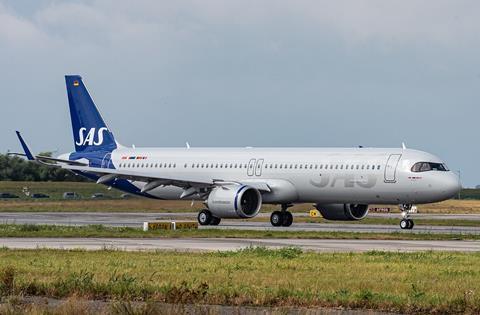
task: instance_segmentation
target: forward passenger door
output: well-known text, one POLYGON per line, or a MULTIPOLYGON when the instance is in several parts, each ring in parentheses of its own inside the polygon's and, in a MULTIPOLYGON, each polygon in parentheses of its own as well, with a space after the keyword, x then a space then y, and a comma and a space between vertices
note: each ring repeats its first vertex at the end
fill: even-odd
POLYGON ((384 177, 384 181, 387 183, 392 183, 396 182, 396 170, 399 162, 402 155, 400 154, 391 154, 388 159, 387 162, 385 169, 384 177))

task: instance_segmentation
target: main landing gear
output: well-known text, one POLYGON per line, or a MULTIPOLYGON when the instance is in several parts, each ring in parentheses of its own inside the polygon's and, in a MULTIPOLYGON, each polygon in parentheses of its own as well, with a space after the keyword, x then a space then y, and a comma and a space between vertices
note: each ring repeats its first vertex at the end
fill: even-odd
POLYGON ((402 219, 400 222, 400 228, 403 229, 413 229, 414 225, 414 223, 412 219, 410 219, 411 214, 417 213, 417 207, 413 205, 409 204, 402 204, 401 206, 400 204, 400 209, 402 212, 402 219))
POLYGON ((207 209, 203 209, 205 210, 200 211, 198 215, 198 223, 203 226, 208 225, 219 225, 220 221, 221 223, 221 218, 216 217, 207 209))
POLYGON ((277 227, 282 226, 287 227, 292 225, 293 221, 293 216, 291 212, 287 211, 288 208, 292 206, 293 205, 282 205, 282 207, 281 211, 275 211, 271 214, 270 221, 272 225, 272 226, 277 227))

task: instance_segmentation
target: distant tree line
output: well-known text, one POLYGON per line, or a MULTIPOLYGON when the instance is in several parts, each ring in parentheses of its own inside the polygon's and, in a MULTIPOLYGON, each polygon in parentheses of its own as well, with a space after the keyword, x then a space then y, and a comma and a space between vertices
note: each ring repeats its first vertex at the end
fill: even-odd
MULTIPOLYGON (((45 166, 37 163, 31 162, 19 157, 0 154, 0 181, 89 181, 82 176, 78 176, 71 172, 64 169, 45 166)), ((45 156, 51 156, 51 153, 48 152, 39 154, 45 156)))

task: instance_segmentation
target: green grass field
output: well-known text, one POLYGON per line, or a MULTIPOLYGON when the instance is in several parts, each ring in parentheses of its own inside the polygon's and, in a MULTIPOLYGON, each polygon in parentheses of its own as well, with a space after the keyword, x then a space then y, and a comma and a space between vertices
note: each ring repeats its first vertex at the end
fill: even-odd
POLYGON ((49 195, 51 200, 61 200, 64 192, 75 192, 80 195, 84 199, 88 199, 95 193, 102 193, 111 198, 119 198, 123 192, 115 189, 108 190, 107 186, 96 184, 92 182, 24 182, 4 181, 0 181, 0 192, 4 193, 7 192, 15 194, 21 197, 21 199, 27 200, 31 199, 23 194, 22 190, 26 187, 33 193, 43 193, 49 195))
POLYGON ((0 292, 4 295, 29 295, 62 298, 73 296, 91 299, 114 299, 199 304, 293 306, 314 306, 362 308, 407 313, 431 314, 464 313, 477 314, 480 310, 480 254, 444 253, 429 252, 419 253, 388 253, 380 252, 333 254, 304 253, 294 248, 271 250, 260 248, 252 248, 237 252, 195 253, 164 252, 78 251, 36 250, 0 250, 0 292))
POLYGON ((122 238, 280 238, 315 239, 365 239, 398 240, 480 240, 480 235, 468 234, 445 234, 423 233, 409 233, 409 231, 402 231, 391 233, 373 233, 341 232, 301 231, 272 231, 238 230, 204 229, 180 230, 154 230, 146 232, 139 228, 123 227, 108 227, 101 225, 77 226, 35 225, 25 225, 3 224, 0 227, 0 237, 78 237, 82 238, 89 237, 122 238))

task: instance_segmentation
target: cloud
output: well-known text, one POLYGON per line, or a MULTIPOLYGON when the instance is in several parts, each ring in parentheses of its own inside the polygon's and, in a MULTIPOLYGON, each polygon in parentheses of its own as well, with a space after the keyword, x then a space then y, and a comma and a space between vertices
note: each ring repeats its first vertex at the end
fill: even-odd
POLYGON ((29 20, 20 16, 0 3, 0 45, 6 45, 4 46, 13 45, 23 47, 30 45, 38 45, 48 39, 48 35, 43 32, 42 30, 29 20))
POLYGON ((304 10, 303 14, 307 15, 310 20, 316 20, 320 26, 328 27, 334 32, 342 34, 345 40, 352 41, 379 40, 403 44, 408 43, 435 43, 445 45, 450 45, 455 42, 476 38, 480 27, 480 22, 475 14, 480 8, 480 3, 476 1, 450 1, 446 0, 430 1, 393 1, 371 0, 347 1, 328 1, 319 3, 311 10, 304 10))
POLYGON ((85 2, 52 2, 46 6, 42 6, 29 18, 19 17, 11 7, 0 6, 0 37, 10 42, 36 42, 46 36, 62 39, 66 41, 86 41, 101 45, 133 38, 163 37, 170 38, 174 35, 183 37, 194 36, 199 33, 208 32, 219 33, 219 29, 234 31, 244 29, 252 31, 267 32, 285 28, 310 28, 313 34, 328 34, 342 38, 347 44, 361 44, 365 42, 377 41, 400 45, 427 43, 446 45, 470 41, 477 38, 480 28, 480 21, 474 13, 480 11, 480 2, 463 0, 407 1, 361 0, 317 1, 310 0, 290 1, 285 0, 243 1, 198 0, 178 1, 161 1, 145 0, 133 1, 96 0, 85 2))
MULTIPOLYGON (((480 1, 454 0, 401 1, 397 0, 192 0, 172 1, 140 0, 0 1, 0 67, 5 75, 0 77, 3 113, 0 117, 0 135, 10 135, 17 127, 30 133, 32 144, 49 145, 57 143, 65 149, 71 147, 68 112, 62 76, 67 73, 78 73, 84 76, 96 102, 122 142, 140 145, 177 145, 187 139, 198 145, 346 145, 369 142, 374 145, 386 145, 403 141, 446 155, 462 151, 463 144, 470 150, 465 159, 480 155, 470 130, 479 114, 475 102, 478 98, 480 34, 480 1), (39 133, 39 121, 44 122, 39 133)), ((4 136, 0 150, 19 146, 14 136, 4 136)), ((474 160, 470 164, 471 178, 477 173, 474 160)))

